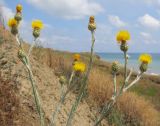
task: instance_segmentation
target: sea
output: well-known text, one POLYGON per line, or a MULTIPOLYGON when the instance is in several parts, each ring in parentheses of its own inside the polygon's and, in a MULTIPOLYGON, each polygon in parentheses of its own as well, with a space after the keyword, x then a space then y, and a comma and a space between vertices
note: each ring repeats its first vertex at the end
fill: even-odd
MULTIPOLYGON (((157 53, 150 53, 151 56, 152 54, 152 63, 150 64, 149 65, 148 69, 146 73, 149 74, 156 75, 160 75, 160 52, 159 54, 157 53)), ((102 59, 109 62, 118 61, 122 66, 124 63, 124 58, 123 53, 95 53, 101 57, 101 59, 102 59)), ((134 70, 135 71, 139 72, 137 71, 139 71, 140 61, 139 63, 138 59, 140 55, 140 53, 129 53, 128 67, 132 67, 134 70)))

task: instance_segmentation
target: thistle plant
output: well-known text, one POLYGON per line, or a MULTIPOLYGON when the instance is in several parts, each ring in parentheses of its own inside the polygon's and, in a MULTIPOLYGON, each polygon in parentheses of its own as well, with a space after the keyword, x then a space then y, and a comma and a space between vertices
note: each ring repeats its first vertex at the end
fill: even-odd
POLYGON ((93 60, 93 54, 94 48, 95 38, 94 34, 96 29, 96 25, 94 16, 91 16, 89 20, 88 29, 91 31, 92 41, 90 56, 90 58, 88 68, 86 73, 82 81, 81 87, 79 91, 79 93, 76 99, 76 100, 73 105, 69 114, 69 115, 66 126, 71 126, 72 120, 74 116, 74 114, 79 104, 83 97, 86 92, 85 92, 86 90, 88 79, 92 66, 93 60))
POLYGON ((34 37, 34 40, 32 44, 29 49, 28 54, 28 58, 30 55, 32 50, 36 43, 37 38, 40 36, 40 32, 43 27, 43 24, 41 20, 36 20, 32 21, 32 23, 33 33, 32 33, 34 37))
POLYGON ((68 82, 67 81, 65 77, 63 76, 60 77, 61 89, 61 94, 59 103, 58 103, 54 112, 52 115, 52 118, 51 125, 54 126, 58 115, 61 109, 62 105, 63 105, 65 100, 68 93, 74 90, 77 85, 76 81, 74 81, 75 78, 75 80, 79 77, 77 76, 81 76, 84 73, 86 69, 86 65, 82 62, 80 60, 80 56, 79 54, 75 54, 73 58, 74 58, 72 65, 72 73, 71 73, 67 87, 67 88, 64 92, 64 84, 68 82))
POLYGON ((25 66, 28 72, 29 77, 31 84, 34 98, 36 106, 40 119, 41 126, 44 126, 45 125, 44 114, 42 110, 42 107, 38 91, 34 80, 32 71, 30 63, 30 59, 29 58, 24 51, 23 47, 22 46, 22 42, 19 37, 18 28, 19 25, 21 20, 22 20, 22 14, 21 16, 22 9, 22 5, 18 4, 16 8, 16 14, 13 18, 8 21, 8 26, 10 27, 11 33, 15 36, 18 43, 19 44, 18 57, 25 66))
POLYGON ((94 125, 94 126, 98 126, 104 118, 108 116, 110 113, 110 112, 114 106, 118 98, 125 92, 138 82, 142 76, 143 73, 147 71, 148 67, 148 64, 151 63, 152 59, 151 55, 147 54, 144 54, 140 55, 139 60, 141 63, 139 69, 140 72, 139 73, 135 79, 130 83, 128 83, 130 78, 132 74, 132 69, 130 69, 130 73, 128 75, 127 71, 128 55, 127 56, 128 46, 127 42, 130 38, 130 35, 128 31, 120 31, 117 35, 117 40, 119 44, 120 42, 120 48, 121 50, 124 54, 124 80, 119 90, 117 90, 117 86, 116 77, 119 70, 119 63, 117 61, 112 63, 112 71, 113 77, 114 91, 112 96, 109 101, 110 102, 106 102, 101 112, 101 113, 100 117, 98 117, 94 125))

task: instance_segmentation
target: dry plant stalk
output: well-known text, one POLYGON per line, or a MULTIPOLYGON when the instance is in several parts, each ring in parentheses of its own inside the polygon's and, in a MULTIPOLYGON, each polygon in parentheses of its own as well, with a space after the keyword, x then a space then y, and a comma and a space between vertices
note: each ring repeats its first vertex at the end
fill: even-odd
POLYGON ((139 81, 143 73, 147 71, 148 65, 151 62, 152 58, 149 54, 142 54, 139 58, 140 61, 142 62, 140 66, 140 71, 136 78, 129 84, 128 83, 129 80, 132 74, 132 69, 131 69, 129 74, 127 74, 127 66, 128 60, 127 53, 128 49, 127 40, 131 39, 130 38, 130 36, 129 32, 125 31, 120 31, 117 35, 117 41, 121 44, 120 47, 121 51, 123 51, 124 55, 125 62, 124 63, 124 80, 122 85, 119 91, 117 91, 116 74, 118 73, 119 69, 119 65, 117 61, 113 62, 112 67, 113 78, 114 88, 114 92, 112 96, 109 101, 110 102, 105 103, 105 104, 101 112, 101 113, 100 117, 98 117, 94 125, 94 126, 98 126, 104 118, 110 114, 110 112, 114 106, 117 100, 120 96, 134 85, 139 81))
MULTIPOLYGON (((18 28, 19 24, 22 19, 22 5, 18 4, 16 8, 16 13, 14 17, 15 18, 10 19, 8 22, 8 24, 11 29, 11 32, 14 36, 15 34, 16 40, 19 46, 18 57, 25 66, 28 72, 29 77, 31 84, 34 98, 36 106, 40 119, 41 126, 45 126, 45 122, 44 115, 42 108, 42 103, 41 103, 39 94, 35 83, 31 67, 30 63, 30 59, 29 58, 25 53, 23 50, 22 43, 22 42, 19 37, 18 28)), ((41 29, 43 24, 42 24, 35 22, 34 21, 34 26, 32 23, 33 31, 33 35, 35 39, 35 40, 39 37, 38 32, 40 35, 40 29, 41 29)))

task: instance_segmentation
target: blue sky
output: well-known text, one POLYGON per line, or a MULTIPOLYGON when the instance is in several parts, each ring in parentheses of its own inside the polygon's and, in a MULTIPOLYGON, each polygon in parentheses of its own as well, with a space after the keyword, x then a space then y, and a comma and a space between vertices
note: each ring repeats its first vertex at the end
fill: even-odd
POLYGON ((45 27, 42 31, 41 37, 39 38, 43 46, 53 48, 59 50, 72 51, 76 52, 85 51, 89 51, 91 43, 91 37, 90 33, 87 28, 88 24, 88 19, 90 15, 95 15, 97 27, 96 36, 95 51, 100 52, 120 52, 119 46, 115 39, 116 32, 122 29, 128 30, 131 34, 131 40, 127 43, 129 43, 129 52, 153 52, 160 53, 160 34, 160 0, 0 0, 1 11, 6 21, 11 17, 13 17, 15 12, 15 8, 18 3, 23 4, 23 21, 21 24, 21 35, 24 39, 30 43, 32 42, 32 34, 31 24, 32 20, 36 19, 40 19, 45 23, 45 27))

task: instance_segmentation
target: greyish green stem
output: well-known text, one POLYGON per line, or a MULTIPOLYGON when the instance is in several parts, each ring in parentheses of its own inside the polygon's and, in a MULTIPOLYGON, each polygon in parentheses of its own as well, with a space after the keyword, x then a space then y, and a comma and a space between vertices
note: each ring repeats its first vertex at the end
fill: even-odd
POLYGON ((117 86, 116 81, 116 73, 114 73, 113 76, 114 89, 114 93, 112 97, 111 96, 111 101, 110 99, 109 103, 106 103, 103 108, 101 114, 101 115, 96 121, 94 125, 94 126, 98 126, 104 118, 108 115, 109 115, 110 112, 116 101, 117 95, 117 89, 116 84, 117 86))
POLYGON ((72 71, 72 73, 70 77, 68 86, 69 86, 66 92, 63 91, 61 95, 60 101, 59 102, 57 106, 56 105, 56 109, 53 114, 52 119, 51 125, 54 126, 55 126, 56 119, 58 115, 59 111, 60 112, 62 105, 64 102, 67 95, 76 85, 75 83, 71 83, 73 79, 74 75, 74 71, 72 71))
POLYGON ((117 88, 116 84, 117 86, 116 81, 116 74, 115 72, 113 76, 114 88, 114 94, 116 97, 117 93, 117 88))
POLYGON ((34 40, 32 44, 29 49, 28 53, 28 57, 29 57, 32 51, 34 46, 35 46, 36 40, 36 38, 34 38, 34 40))
POLYGON ((19 34, 16 35, 16 40, 20 48, 22 49, 22 43, 19 38, 19 34))
POLYGON ((51 125, 54 126, 55 126, 56 120, 59 112, 61 108, 62 104, 63 103, 65 98, 64 91, 64 85, 62 85, 61 90, 61 97, 59 103, 57 104, 56 109, 53 114, 52 117, 51 125))
MULTIPOLYGON (((45 124, 44 113, 43 115, 40 99, 39 94, 37 90, 37 88, 34 81, 33 76, 32 70, 30 66, 30 62, 28 57, 25 55, 25 57, 22 57, 24 58, 20 60, 24 63, 24 64, 26 67, 28 71, 29 77, 31 84, 34 98, 36 106, 40 119, 41 126, 45 126, 45 124)), ((22 43, 19 38, 20 37, 16 36, 16 39, 18 43, 20 48, 22 49, 22 43)))
POLYGON ((69 80, 68 87, 70 87, 70 85, 73 79, 74 73, 74 71, 72 71, 71 75, 69 80))
POLYGON ((125 61, 124 68, 124 81, 121 87, 118 95, 119 95, 123 92, 123 88, 126 86, 127 72, 127 51, 124 51, 124 57, 125 61))
POLYGON ((39 116, 40 116, 41 126, 45 126, 44 116, 41 106, 40 98, 35 84, 33 78, 33 74, 31 69, 29 65, 26 65, 29 75, 30 83, 31 81, 32 89, 33 93, 36 106, 39 116))
POLYGON ((74 116, 74 114, 83 96, 86 88, 89 75, 92 67, 93 57, 94 44, 95 42, 94 31, 91 31, 92 39, 91 51, 90 55, 90 59, 88 68, 85 76, 83 81, 82 82, 82 86, 78 95, 75 102, 72 107, 70 112, 69 115, 66 126, 71 126, 72 120, 74 116))
POLYGON ((101 115, 96 121, 94 125, 94 126, 98 126, 105 117, 108 116, 111 110, 115 104, 116 102, 116 97, 113 98, 115 99, 111 99, 111 101, 106 105, 104 107, 101 113, 101 115))
POLYGON ((137 75, 136 79, 132 82, 126 87, 123 89, 123 92, 125 92, 135 84, 139 81, 143 73, 142 72, 138 75, 137 75))

